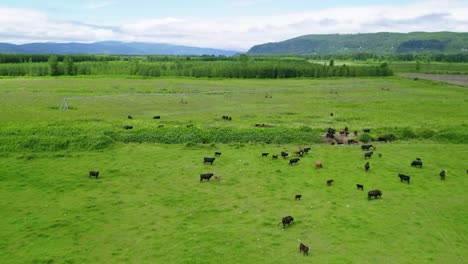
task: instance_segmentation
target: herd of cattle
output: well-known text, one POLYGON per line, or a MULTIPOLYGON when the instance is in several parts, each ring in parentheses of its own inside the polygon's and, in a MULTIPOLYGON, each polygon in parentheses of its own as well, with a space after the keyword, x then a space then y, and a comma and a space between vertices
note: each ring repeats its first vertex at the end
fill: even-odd
MULTIPOLYGON (((311 149, 310 147, 303 147, 296 151, 293 151, 292 154, 300 157, 293 157, 289 159, 289 165, 296 165, 305 154, 309 153, 311 149)), ((369 160, 377 149, 375 145, 369 144, 361 144, 361 150, 364 151, 364 159, 369 160)), ((368 191, 367 196, 367 200, 377 199, 382 197, 382 191, 378 189, 368 191)), ((277 225, 282 225, 282 230, 294 222, 294 218, 290 215, 282 218, 281 222, 277 225)), ((215 157, 203 157, 203 163, 210 164, 212 165, 216 158, 221 156, 221 152, 215 152, 215 157)), ((200 174, 200 184, 204 181, 209 181, 215 174, 211 172, 209 173, 204 173, 200 174)), ((299 252, 301 252, 305 255, 309 255, 310 248, 301 242, 299 246, 299 252)), ((292 155, 283 150, 281 153, 272 155, 272 159, 276 160, 280 156, 285 159, 292 155)), ((413 167, 422 168, 423 163, 420 158, 417 158, 409 164, 413 167)), ((401 181, 410 184, 410 176, 400 173, 397 174, 401 181)), ((323 164, 319 161, 315 161, 314 166, 318 169, 323 168, 323 164)), ((446 170, 443 170, 439 173, 441 180, 445 180, 446 170)), ((366 161, 364 168, 366 172, 370 170, 370 165, 369 161, 366 161)), ((334 183, 334 179, 328 179, 326 182, 327 186, 330 186, 334 183)), ((264 152, 260 154, 262 158, 266 158, 271 154, 267 152, 264 152)), ((358 183, 356 186, 357 190, 361 190, 364 191, 364 186, 358 183)), ((294 198, 296 200, 301 200, 303 194, 296 194, 294 198)), ((215 180, 221 180, 221 176, 215 176, 215 180)), ((382 154, 378 152, 378 155, 381 159, 382 154)))
MULTIPOLYGON (((289 165, 297 165, 302 157, 306 154, 308 154, 311 149, 310 147, 304 147, 292 152, 293 155, 299 156, 289 159, 289 165)), ((378 149, 373 144, 363 144, 360 149, 364 151, 364 159, 367 160, 371 159, 374 153, 378 149)), ((209 181, 213 176, 217 181, 221 181, 221 176, 210 172, 200 174, 200 184, 204 181, 209 181)), ((381 198, 382 194, 382 191, 377 189, 368 191, 367 198, 368 200, 381 198)), ((203 163, 213 165, 216 158, 221 156, 222 152, 215 152, 213 157, 203 157, 203 163)), ((281 224, 283 229, 293 223, 294 219, 291 215, 282 218, 281 222, 277 225, 281 224)), ((336 140, 336 130, 332 128, 329 128, 325 136, 327 138, 336 140)), ((305 255, 309 255, 310 248, 301 242, 299 246, 299 252, 301 252, 305 255)), ((415 167, 422 168, 423 164, 422 159, 417 158, 410 163, 411 167, 415 167)), ((283 151, 279 154, 273 154, 271 159, 276 159, 280 156, 285 159, 291 156, 288 152, 283 151)), ((400 173, 397 174, 401 181, 410 184, 410 176, 400 173)), ((339 131, 339 135, 347 137, 350 133, 347 127, 344 129, 339 131)), ((94 171, 89 171, 89 178, 93 177, 97 179, 99 175, 99 171, 94 171)), ((443 170, 439 173, 441 180, 445 180, 447 170, 443 170)), ((323 168, 323 164, 319 161, 315 161, 314 166, 318 169, 323 168)), ((366 172, 370 170, 370 165, 369 161, 365 161, 364 168, 366 172)), ((329 187, 334 183, 334 179, 329 179, 325 182, 329 187)), ((356 184, 357 190, 364 190, 364 186, 361 184, 356 184)), ((303 194, 296 194, 294 200, 301 200, 303 194)), ((266 152, 260 154, 262 158, 267 158, 270 153, 266 152)), ((233 119, 229 116, 222 116, 222 119, 229 121, 233 119)), ((347 144, 358 143, 355 140, 349 139, 347 144)), ((134 127, 130 125, 125 125, 123 129, 131 129, 134 127)), ((369 133, 371 129, 364 129, 362 132, 369 133)), ((269 126, 264 124, 257 124, 254 126, 269 126)), ((153 119, 160 119, 160 116, 154 116, 153 119)), ((128 119, 133 119, 132 115, 128 115, 128 119)), ((354 130, 354 135, 358 135, 358 132, 354 130)), ((377 155, 381 158, 383 154, 379 153, 377 155)), ((339 140, 336 142, 343 142, 339 140)))

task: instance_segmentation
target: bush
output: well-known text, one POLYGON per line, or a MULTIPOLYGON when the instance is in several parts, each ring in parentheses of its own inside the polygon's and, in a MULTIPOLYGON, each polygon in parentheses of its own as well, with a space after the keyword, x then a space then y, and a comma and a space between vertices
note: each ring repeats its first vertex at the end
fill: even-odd
POLYGON ((375 140, 374 137, 373 137, 369 134, 367 133, 365 133, 361 135, 358 138, 358 140, 366 143, 371 141, 375 140))

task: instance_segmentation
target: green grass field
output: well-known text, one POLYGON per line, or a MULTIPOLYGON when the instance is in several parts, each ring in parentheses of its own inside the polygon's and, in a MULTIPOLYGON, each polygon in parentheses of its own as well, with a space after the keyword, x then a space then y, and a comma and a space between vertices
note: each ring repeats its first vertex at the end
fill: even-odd
POLYGON ((0 213, 0 263, 353 263, 466 263, 468 259, 467 242, 468 225, 466 160, 468 156, 466 124, 468 119, 466 87, 395 77, 390 78, 262 80, 76 78, 26 78, 0 79, 0 119, 0 213), (375 135, 389 131, 409 137, 390 143, 377 143, 376 155, 370 159, 371 169, 365 173, 363 153, 359 146, 333 146, 281 135, 275 138, 274 133, 303 131, 318 140, 329 125, 338 129, 348 126, 351 131, 369 127, 375 135), (242 136, 224 144, 208 139, 206 144, 199 143, 185 126, 190 124, 201 133, 226 132, 233 131, 242 136), (287 160, 260 157, 262 152, 278 154, 282 151, 291 152, 306 144, 313 149, 296 166, 289 166, 287 160), (222 176, 222 181, 199 182, 199 174, 211 171, 222 176), (166 139, 177 139, 181 144, 161 144, 151 136, 162 132, 166 139), (285 215, 292 215, 296 221, 283 231, 278 224, 285 215), (367 190, 379 189, 383 192, 382 199, 367 201, 367 190), (215 150, 224 153, 211 165, 202 164, 203 157, 213 156, 215 150), (300 241, 311 247, 310 256, 301 256, 298 249, 300 241), (410 164, 417 156, 424 161, 423 168, 412 168, 410 164), (397 173, 411 175, 411 184, 401 183, 397 173), (101 174, 98 180, 88 178, 88 170, 99 170, 101 174), (262 134, 272 135, 271 145, 257 139, 262 134), (73 109, 59 110, 64 97, 73 109), (275 128, 254 128, 255 123, 269 123, 275 128), (446 181, 440 181, 439 173, 443 168, 448 171, 446 181), (320 160, 325 168, 315 170, 313 163, 320 160), (233 116, 232 122, 221 120, 222 115, 233 116), (355 190, 357 182, 364 185, 365 191, 355 190), (294 201, 294 194, 303 194, 302 201, 294 201), (127 131, 121 127, 128 123, 135 129, 127 131), (335 179, 332 186, 325 185, 327 179, 335 179), (161 115, 161 120, 152 120, 153 115, 161 115), (94 143, 107 138, 108 144, 94 143))

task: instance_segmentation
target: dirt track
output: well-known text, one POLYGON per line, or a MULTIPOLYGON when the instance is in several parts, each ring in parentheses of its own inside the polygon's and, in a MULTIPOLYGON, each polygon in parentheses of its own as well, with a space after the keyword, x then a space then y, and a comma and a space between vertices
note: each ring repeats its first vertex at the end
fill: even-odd
POLYGON ((397 74, 400 75, 398 76, 413 78, 429 79, 430 80, 445 82, 449 83, 458 84, 466 86, 468 86, 468 75, 451 75, 431 74, 426 74, 406 73, 397 74))

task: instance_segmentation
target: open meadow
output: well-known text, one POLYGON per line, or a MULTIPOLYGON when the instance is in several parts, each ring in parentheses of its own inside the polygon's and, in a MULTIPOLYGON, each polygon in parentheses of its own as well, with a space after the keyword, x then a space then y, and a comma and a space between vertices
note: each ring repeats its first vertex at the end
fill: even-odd
POLYGON ((2 213, 0 229, 0 263, 349 263, 464 263, 468 261, 467 241, 468 227, 467 188, 468 126, 467 87, 399 77, 370 78, 290 79, 233 79, 70 77, 53 78, 0 78, 0 119, 0 209, 2 213), (371 142, 377 147, 369 161, 370 171, 363 170, 365 161, 360 145, 333 145, 322 143, 328 127, 358 131, 359 139, 374 139, 393 134, 393 142, 371 142), (312 148, 296 165, 288 165, 293 152, 306 145, 312 148), (200 174, 210 172, 222 179, 200 182, 200 174), (368 200, 367 192, 373 189, 382 190, 382 198, 368 200), (294 221, 283 230, 279 224, 286 215, 294 216, 294 221), (203 163, 203 157, 213 157, 216 151, 222 152, 212 165, 203 163), (298 253, 301 242, 310 247, 309 257, 298 253), (411 183, 400 182, 398 172, 411 176, 411 183), (274 159, 271 155, 289 151, 291 157, 274 159), (416 157, 425 164, 420 168, 409 166, 416 157), (99 170, 98 179, 89 177, 89 170, 99 170), (439 172, 444 169, 448 172, 445 181, 440 180, 439 172), (314 168, 315 161, 321 161, 323 168, 314 168), (364 191, 356 190, 356 184, 364 184, 364 191), (60 109, 65 100, 70 109, 60 109), (295 194, 302 194, 302 200, 294 200, 295 194), (222 115, 231 116, 232 120, 223 120, 222 115), (330 179, 334 180, 330 187, 325 182, 330 179), (371 133, 361 133, 366 127, 371 133), (130 124, 134 129, 123 129, 130 124))

